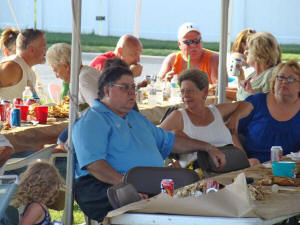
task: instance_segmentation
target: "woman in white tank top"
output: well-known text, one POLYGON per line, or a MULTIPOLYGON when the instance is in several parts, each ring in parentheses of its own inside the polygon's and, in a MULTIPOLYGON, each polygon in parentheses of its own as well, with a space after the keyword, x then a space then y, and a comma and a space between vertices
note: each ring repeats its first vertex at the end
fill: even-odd
MULTIPOLYGON (((205 103, 208 93, 209 82, 206 73, 197 69, 190 69, 181 73, 179 77, 179 84, 181 88, 182 99, 186 108, 173 111, 162 123, 160 126, 161 128, 175 132, 178 135, 186 135, 191 138, 203 141, 217 147, 233 144, 238 148, 243 149, 238 139, 235 135, 232 136, 229 130, 224 123, 224 119, 230 115, 239 105, 243 104, 247 105, 251 103, 243 102, 227 103, 223 104, 206 106, 205 103)), ((179 160, 182 167, 184 167, 189 163, 197 158, 197 153, 192 153, 190 154, 181 154, 179 160)))

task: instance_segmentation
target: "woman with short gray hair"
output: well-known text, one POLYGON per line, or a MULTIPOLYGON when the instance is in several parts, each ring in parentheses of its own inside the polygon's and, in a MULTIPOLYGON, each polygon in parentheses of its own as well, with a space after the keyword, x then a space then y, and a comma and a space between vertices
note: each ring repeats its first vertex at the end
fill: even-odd
MULTIPOLYGON (((248 107, 249 103, 245 102, 226 103, 224 104, 206 106, 205 103, 208 93, 209 82, 206 73, 197 69, 190 69, 182 72, 179 77, 179 83, 181 90, 182 97, 185 107, 174 111, 164 120, 160 126, 161 128, 175 132, 177 134, 185 136, 208 143, 210 147, 219 147, 229 145, 234 145, 242 151, 243 148, 239 142, 238 138, 232 135, 224 123, 224 119, 230 115, 241 103, 243 107, 248 107)), ((188 154, 181 154, 179 157, 179 162, 181 167, 186 167, 191 164, 197 159, 197 153, 190 153, 188 154)), ((249 160, 249 165, 254 165, 256 162, 249 160)))
MULTIPOLYGON (((68 94, 69 85, 70 81, 71 61, 71 45, 64 43, 58 43, 51 46, 48 50, 46 56, 47 62, 55 73, 57 78, 63 79, 63 86, 64 88, 61 94, 61 98, 68 94)), ((86 66, 81 65, 79 73, 79 91, 78 95, 79 109, 81 111, 85 109, 89 106, 92 106, 94 99, 97 99, 98 88, 97 86, 100 75, 100 71, 92 67, 86 66)))

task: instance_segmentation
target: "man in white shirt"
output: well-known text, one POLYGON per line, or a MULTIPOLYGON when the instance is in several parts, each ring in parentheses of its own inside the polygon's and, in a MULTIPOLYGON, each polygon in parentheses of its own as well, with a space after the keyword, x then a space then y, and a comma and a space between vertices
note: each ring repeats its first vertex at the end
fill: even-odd
POLYGON ((42 31, 34 29, 26 29, 18 35, 16 43, 16 54, 6 58, 0 63, 0 96, 2 99, 11 100, 14 98, 22 98, 22 93, 26 86, 30 86, 33 92, 35 92, 34 87, 36 83, 36 76, 33 70, 32 71, 32 66, 43 63, 45 62, 46 46, 46 40, 42 31))

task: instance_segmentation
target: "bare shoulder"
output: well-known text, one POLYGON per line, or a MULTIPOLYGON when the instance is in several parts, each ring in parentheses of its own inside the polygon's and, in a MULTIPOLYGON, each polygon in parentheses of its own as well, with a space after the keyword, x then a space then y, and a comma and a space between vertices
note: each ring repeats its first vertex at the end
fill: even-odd
POLYGON ((21 80, 23 72, 20 66, 16 63, 12 61, 8 61, 0 64, 0 81, 4 86, 7 84, 19 82, 21 80))
POLYGON ((168 62, 168 64, 172 64, 172 66, 174 62, 176 57, 176 53, 172 53, 170 54, 165 58, 165 62, 168 62))
POLYGON ((219 54, 215 52, 214 51, 211 55, 211 58, 212 62, 219 62, 219 54))
POLYGON ((180 111, 178 110, 174 110, 162 123, 160 126, 162 128, 168 130, 180 129, 182 126, 182 116, 180 111))
POLYGON ((34 202, 29 205, 24 213, 24 214, 21 219, 20 223, 21 225, 30 224, 35 224, 41 221, 44 217, 44 211, 42 207, 39 203, 34 202))

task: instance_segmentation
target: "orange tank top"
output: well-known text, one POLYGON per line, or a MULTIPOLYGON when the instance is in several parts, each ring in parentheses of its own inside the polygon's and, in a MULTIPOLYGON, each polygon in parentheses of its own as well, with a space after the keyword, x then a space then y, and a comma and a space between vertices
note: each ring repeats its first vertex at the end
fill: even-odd
MULTIPOLYGON (((212 84, 211 76, 210 61, 211 54, 214 53, 211 51, 206 49, 202 49, 204 50, 203 58, 202 56, 200 67, 199 65, 198 69, 203 71, 207 73, 209 79, 209 83, 212 84)), ((183 67, 183 59, 181 51, 176 54, 176 57, 172 68, 174 72, 174 74, 180 74, 183 70, 187 69, 183 67)))

